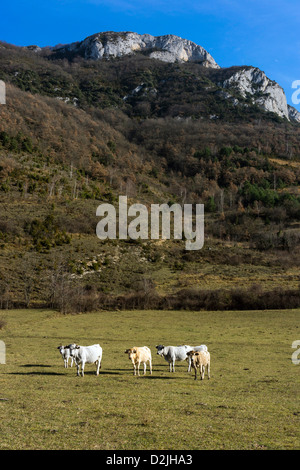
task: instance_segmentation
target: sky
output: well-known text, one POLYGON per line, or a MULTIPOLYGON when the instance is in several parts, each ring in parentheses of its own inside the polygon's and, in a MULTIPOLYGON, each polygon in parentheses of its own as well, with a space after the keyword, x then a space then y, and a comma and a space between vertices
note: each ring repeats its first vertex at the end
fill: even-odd
POLYGON ((141 34, 147 33, 153 35, 173 34, 197 43, 207 50, 221 67, 228 67, 234 65, 250 65, 258 67, 265 72, 268 77, 278 82, 284 89, 288 103, 300 111, 300 0, 140 0, 2 0, 0 10, 0 40, 20 46, 32 45, 49 46, 79 41, 92 34, 104 31, 131 31, 141 34))

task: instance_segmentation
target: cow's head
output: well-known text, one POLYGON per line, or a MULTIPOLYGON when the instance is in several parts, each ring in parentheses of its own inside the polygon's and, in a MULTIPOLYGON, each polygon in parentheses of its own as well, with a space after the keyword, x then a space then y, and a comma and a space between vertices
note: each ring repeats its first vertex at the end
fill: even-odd
POLYGON ((164 345, 158 345, 156 346, 157 352, 158 355, 162 355, 164 350, 164 345))
POLYGON ((196 356, 200 355, 198 354, 199 353, 193 350, 187 352, 187 357, 190 358, 191 362, 192 366, 193 365, 196 358, 196 356))
POLYGON ((136 348, 132 348, 125 350, 125 354, 128 354, 129 359, 131 359, 134 354, 136 354, 137 351, 136 348))
POLYGON ((70 356, 73 357, 75 356, 75 352, 79 349, 80 349, 80 345, 79 347, 78 345, 74 343, 67 346, 67 347, 70 351, 70 356))
POLYGON ((192 356, 196 354, 197 353, 193 350, 187 352, 187 356, 192 356))

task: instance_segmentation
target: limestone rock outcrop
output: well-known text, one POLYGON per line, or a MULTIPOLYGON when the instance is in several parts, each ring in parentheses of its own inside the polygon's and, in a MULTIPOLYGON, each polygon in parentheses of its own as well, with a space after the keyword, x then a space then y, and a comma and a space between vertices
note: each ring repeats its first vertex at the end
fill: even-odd
POLYGON ((88 37, 82 41, 73 43, 68 45, 60 46, 55 50, 76 52, 82 55, 87 59, 92 59, 97 60, 107 58, 120 57, 126 55, 131 55, 138 52, 148 52, 150 57, 167 62, 175 62, 202 61, 205 67, 220 68, 211 55, 202 47, 193 42, 174 35, 154 36, 147 34, 142 35, 132 32, 123 32, 119 33, 113 32, 105 32, 96 34, 88 37))
POLYGON ((289 118, 288 106, 285 93, 281 86, 276 82, 268 78, 264 72, 257 68, 253 67, 245 67, 236 72, 229 78, 220 84, 223 88, 236 90, 245 98, 249 98, 252 103, 258 105, 266 111, 269 111, 275 113, 281 117, 289 118))

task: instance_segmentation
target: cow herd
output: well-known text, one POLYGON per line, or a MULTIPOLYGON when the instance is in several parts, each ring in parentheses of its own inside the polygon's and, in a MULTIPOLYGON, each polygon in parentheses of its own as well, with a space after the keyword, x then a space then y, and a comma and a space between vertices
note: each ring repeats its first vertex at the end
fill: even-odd
MULTIPOLYGON (((200 375, 200 379, 204 379, 205 371, 207 369, 207 377, 210 378, 210 355, 206 345, 202 345, 193 347, 187 345, 175 346, 156 345, 157 354, 165 359, 169 364, 169 372, 175 372, 175 362, 180 361, 187 360, 188 364, 188 373, 193 368, 195 372, 195 381, 197 377, 197 369, 199 369, 200 375)), ((74 361, 77 367, 77 375, 80 376, 80 366, 81 368, 81 375, 84 376, 85 364, 95 363, 96 367, 96 375, 98 375, 101 367, 102 355, 102 349, 100 345, 96 344, 89 346, 80 346, 73 343, 66 346, 59 346, 58 348, 64 361, 64 367, 68 367, 69 361, 71 361, 71 368, 74 361)), ((124 350, 132 364, 134 371, 134 375, 140 375, 140 365, 143 364, 144 376, 146 373, 147 363, 149 363, 150 374, 152 374, 152 357, 151 350, 146 346, 141 347, 135 347, 124 350)))

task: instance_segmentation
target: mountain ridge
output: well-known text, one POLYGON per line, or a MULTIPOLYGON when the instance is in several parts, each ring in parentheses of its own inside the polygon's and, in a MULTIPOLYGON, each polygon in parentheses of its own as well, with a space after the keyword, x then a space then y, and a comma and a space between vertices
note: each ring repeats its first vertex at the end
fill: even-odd
POLYGON ((97 33, 87 37, 83 41, 79 41, 62 46, 55 46, 52 50, 63 52, 64 50, 69 52, 78 53, 83 52, 85 58, 97 60, 104 58, 119 57, 123 55, 129 55, 138 52, 149 51, 150 58, 154 58, 168 62, 202 61, 204 66, 216 68, 220 68, 211 55, 201 46, 189 40, 184 39, 174 35, 153 36, 149 34, 145 34, 141 35, 134 32, 118 32, 109 31, 97 33))
MULTIPOLYGON (((204 48, 194 42, 172 34, 153 36, 149 34, 139 34, 131 31, 121 32, 107 31, 93 34, 82 40, 63 45, 61 44, 48 48, 41 48, 37 46, 27 46, 32 52, 39 52, 45 49, 50 49, 56 58, 81 56, 88 60, 108 60, 136 54, 147 54, 150 59, 154 59, 169 63, 176 63, 195 62, 199 63, 204 67, 218 70, 222 68, 204 48)), ((287 103, 285 92, 279 84, 267 77, 265 73, 257 67, 247 66, 240 66, 241 70, 224 81, 220 86, 230 91, 231 87, 237 89, 244 98, 251 95, 252 103, 259 106, 266 111, 272 112, 294 123, 300 123, 300 113, 293 107, 287 103)), ((237 106, 240 102, 228 96, 237 106)), ((222 95, 226 100, 226 94, 222 95)))

